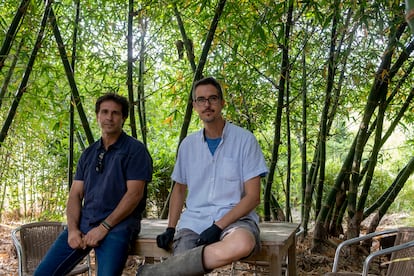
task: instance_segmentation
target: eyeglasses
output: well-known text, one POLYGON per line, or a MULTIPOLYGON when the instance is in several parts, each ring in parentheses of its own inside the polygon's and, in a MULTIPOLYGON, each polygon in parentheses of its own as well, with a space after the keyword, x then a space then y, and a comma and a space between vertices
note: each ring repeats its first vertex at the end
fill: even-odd
POLYGON ((218 104, 220 97, 216 95, 214 95, 207 98, 203 97, 199 97, 194 100, 198 106, 201 106, 206 104, 206 102, 209 102, 209 104, 214 105, 218 104))
POLYGON ((103 172, 104 167, 103 160, 105 153, 106 152, 102 152, 100 153, 99 153, 97 162, 96 167, 96 172, 101 173, 103 172))

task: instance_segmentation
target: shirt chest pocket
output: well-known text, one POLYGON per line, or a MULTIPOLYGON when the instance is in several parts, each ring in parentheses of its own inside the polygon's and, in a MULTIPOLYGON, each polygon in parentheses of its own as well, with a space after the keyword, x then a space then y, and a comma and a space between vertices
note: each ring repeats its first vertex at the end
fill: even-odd
POLYGON ((221 168, 219 168, 221 178, 222 178, 226 181, 234 182, 235 181, 239 182, 241 179, 240 171, 238 166, 238 162, 236 162, 233 158, 227 157, 223 157, 223 162, 221 168))
POLYGON ((232 205, 236 204, 240 201, 243 190, 243 186, 240 169, 239 169, 238 164, 234 159, 230 158, 223 158, 222 166, 218 169, 219 173, 218 172, 219 177, 216 181, 216 185, 220 186, 220 189, 216 191, 216 198, 215 202, 219 205, 232 205))

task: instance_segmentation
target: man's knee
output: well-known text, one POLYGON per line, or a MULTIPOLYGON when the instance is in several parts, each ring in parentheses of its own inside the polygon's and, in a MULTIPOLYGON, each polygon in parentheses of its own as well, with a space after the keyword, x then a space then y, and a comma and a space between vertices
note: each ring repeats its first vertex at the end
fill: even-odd
POLYGON ((249 230, 242 228, 237 228, 231 233, 226 236, 223 240, 229 248, 230 252, 234 252, 236 260, 250 256, 255 250, 257 246, 255 237, 249 230))

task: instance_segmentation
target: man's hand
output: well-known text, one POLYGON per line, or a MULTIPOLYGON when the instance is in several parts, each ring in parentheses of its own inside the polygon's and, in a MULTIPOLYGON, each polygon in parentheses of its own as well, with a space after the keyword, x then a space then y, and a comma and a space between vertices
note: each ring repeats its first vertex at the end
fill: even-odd
POLYGON ((171 227, 168 227, 165 232, 157 236, 157 239, 156 237, 158 247, 168 250, 170 249, 170 244, 173 240, 173 239, 175 232, 175 228, 171 227))
POLYGON ((198 246, 206 244, 207 245, 219 241, 221 232, 222 232, 222 229, 215 224, 213 222, 212 226, 211 226, 205 230, 200 234, 200 238, 197 241, 196 245, 198 246))
POLYGON ((86 248, 86 244, 83 240, 83 235, 81 231, 79 230, 75 230, 77 231, 68 231, 68 242, 69 246, 73 249, 84 249, 86 248))
POLYGON ((97 226, 91 229, 83 238, 83 239, 87 246, 95 248, 94 247, 100 246, 99 245, 100 241, 103 240, 108 233, 109 232, 105 227, 100 224, 100 225, 97 226))

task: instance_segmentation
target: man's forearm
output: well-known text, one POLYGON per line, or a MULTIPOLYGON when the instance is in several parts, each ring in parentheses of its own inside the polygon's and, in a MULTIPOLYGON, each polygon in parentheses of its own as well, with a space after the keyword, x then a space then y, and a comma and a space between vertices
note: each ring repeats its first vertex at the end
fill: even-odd
POLYGON ((180 184, 176 183, 173 190, 170 200, 169 206, 168 225, 168 227, 173 227, 175 228, 177 224, 181 214, 184 205, 186 188, 180 184))
POLYGON ((255 177, 245 182, 245 195, 236 206, 225 215, 218 221, 216 223, 222 230, 229 225, 242 217, 247 215, 253 210, 260 204, 260 177, 255 177))
POLYGON ((236 221, 242 217, 247 215, 253 210, 254 210, 259 203, 256 199, 251 199, 245 196, 237 205, 219 220, 214 223, 222 229, 226 228, 227 226, 236 221))
POLYGON ((81 201, 78 199, 72 196, 70 196, 67 203, 67 207, 66 211, 67 221, 68 230, 70 231, 75 230, 79 230, 79 223, 81 208, 81 201))
POLYGON ((138 205, 141 200, 142 200, 143 194, 141 193, 137 194, 129 193, 127 192, 122 198, 118 205, 117 206, 113 211, 105 220, 111 227, 113 227, 119 223, 131 214, 138 205))

